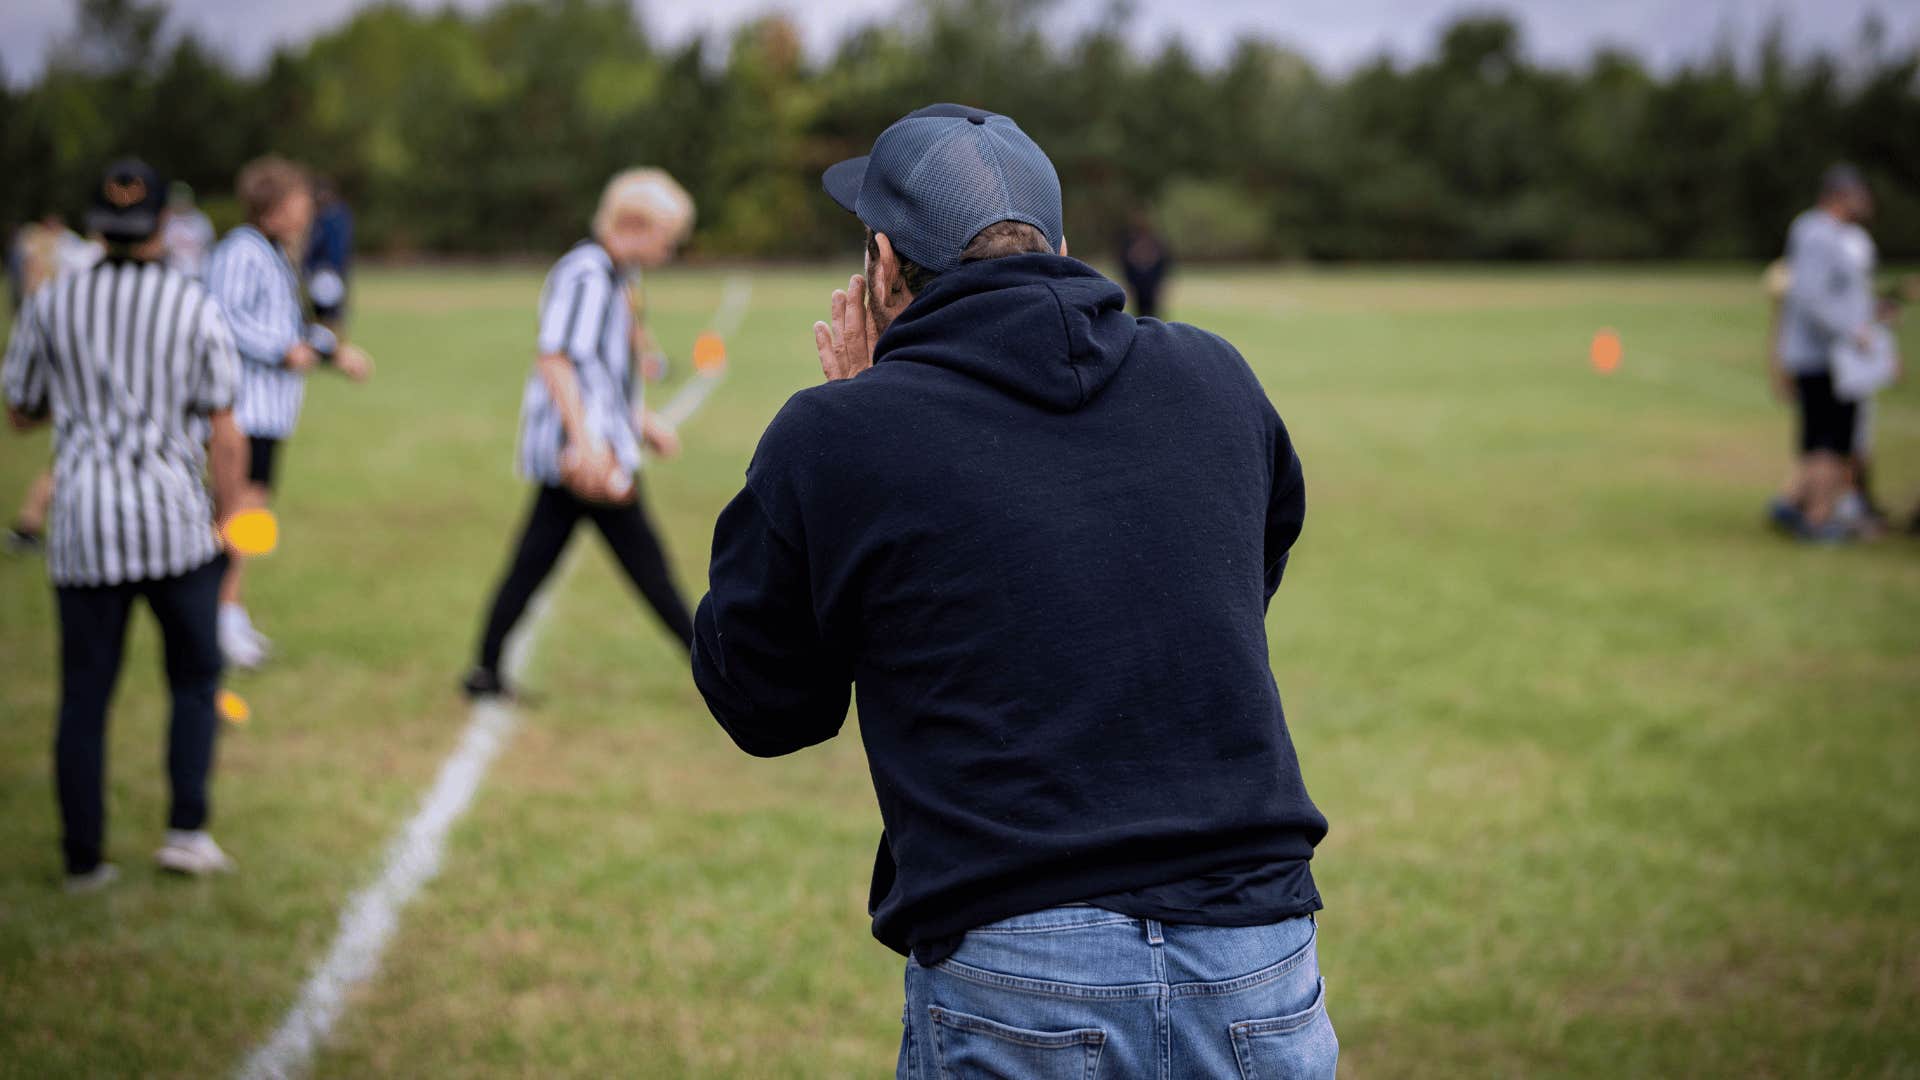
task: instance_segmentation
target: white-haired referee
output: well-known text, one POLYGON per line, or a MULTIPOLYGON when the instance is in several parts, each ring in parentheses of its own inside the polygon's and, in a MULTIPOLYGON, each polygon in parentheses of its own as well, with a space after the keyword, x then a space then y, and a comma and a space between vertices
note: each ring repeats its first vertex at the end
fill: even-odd
POLYGON ((231 510, 239 494, 244 444, 231 416, 239 367, 226 320, 199 284, 161 263, 165 189, 156 172, 130 159, 107 169, 87 222, 109 245, 102 262, 68 275, 34 295, 15 325, 0 374, 12 421, 21 429, 52 420, 55 482, 48 566, 58 605, 61 683, 55 758, 69 891, 87 891, 108 884, 117 874, 103 858, 105 737, 108 704, 120 667, 132 602, 143 597, 159 623, 172 702, 167 761, 172 796, 167 837, 156 858, 167 869, 194 874, 229 868, 229 861, 205 830, 216 729, 215 698, 223 662, 216 638, 216 601, 224 562, 214 528, 217 511, 231 510), (204 445, 211 444, 215 498, 211 506, 203 477, 204 445))
POLYGON ((686 191, 661 169, 632 169, 615 176, 605 189, 592 224, 592 237, 575 245, 550 270, 541 294, 536 364, 523 393, 517 472, 537 485, 528 518, 490 608, 475 665, 462 684, 469 697, 507 695, 500 661, 506 638, 557 561, 581 517, 592 519, 632 582, 682 647, 689 647, 693 632, 690 613, 667 568, 665 553, 641 505, 637 475, 642 446, 665 458, 678 452, 677 438, 643 409, 636 361, 648 336, 636 316, 639 270, 665 264, 691 229, 694 207, 686 191))

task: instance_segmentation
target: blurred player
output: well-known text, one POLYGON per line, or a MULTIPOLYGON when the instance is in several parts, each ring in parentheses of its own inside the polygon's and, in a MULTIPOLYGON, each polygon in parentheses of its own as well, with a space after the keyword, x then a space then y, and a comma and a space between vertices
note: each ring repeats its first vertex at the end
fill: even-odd
MULTIPOLYGON (((89 268, 103 255, 102 245, 84 239, 68 228, 60 215, 51 212, 35 223, 30 223, 18 230, 10 257, 13 309, 18 314, 28 299, 65 274, 89 268)), ((47 518, 53 495, 53 470, 47 468, 35 476, 3 538, 6 550, 13 555, 35 555, 44 549, 47 518)))
POLYGON ((684 189, 661 169, 634 169, 615 176, 605 189, 592 223, 592 235, 565 254, 550 271, 541 294, 536 365, 523 394, 517 471, 538 486, 514 553, 490 607, 476 663, 462 684, 469 697, 510 696, 500 667, 504 643, 536 590, 551 572, 581 517, 592 519, 635 586, 683 649, 690 645, 692 617, 668 570, 664 551, 642 507, 637 476, 642 446, 665 458, 678 453, 678 438, 643 409, 636 360, 650 339, 635 321, 631 292, 638 289, 637 272, 665 264, 691 229, 695 207, 684 189))
POLYGON ((90 267, 100 259, 104 249, 100 243, 86 239, 71 230, 59 214, 50 212, 37 223, 21 228, 16 242, 20 250, 18 260, 21 268, 20 285, 22 297, 31 297, 40 287, 65 274, 90 267))
MULTIPOLYGON (((288 252, 302 252, 315 209, 308 177, 301 168, 282 158, 264 157, 242 168, 236 185, 248 222, 230 231, 216 247, 208 265, 207 286, 227 316, 242 363, 240 389, 234 415, 249 443, 247 482, 242 508, 264 507, 270 500, 279 448, 296 430, 308 371, 324 363, 356 382, 369 378, 373 365, 366 355, 305 315, 298 278, 288 252)), ((219 641, 229 661, 240 667, 256 667, 267 655, 271 643, 255 629, 243 603, 244 560, 235 555, 221 589, 219 641)))
POLYGON ((69 891, 100 889, 117 875, 104 858, 105 726, 133 602, 143 598, 159 624, 172 703, 167 762, 172 795, 167 837, 156 857, 163 869, 196 874, 231 868, 231 863, 205 830, 216 731, 215 700, 222 665, 214 628, 222 563, 213 524, 237 499, 244 445, 231 416, 239 365, 225 319, 199 285, 160 263, 163 202, 159 175, 138 160, 111 166, 98 189, 88 225, 112 245, 98 266, 59 278, 32 298, 16 323, 0 374, 12 421, 21 428, 52 420, 57 482, 48 570, 56 592, 60 639, 61 688, 55 757, 69 891), (206 465, 201 435, 211 442, 215 500, 210 506, 201 475, 206 465))
MULTIPOLYGON (((1831 359, 1836 397, 1853 403, 1856 412, 1853 439, 1848 458, 1850 486, 1836 507, 1836 518, 1864 537, 1878 537, 1886 532, 1887 518, 1872 489, 1876 395, 1898 375, 1898 353, 1890 327, 1898 312, 1897 298, 1887 294, 1872 300, 1871 323, 1864 342, 1839 342, 1831 359)), ((1847 228, 1843 250, 1855 273, 1871 287, 1879 255, 1869 232, 1857 221, 1847 228)))
POLYGON ((316 214, 303 263, 304 278, 316 320, 336 331, 341 331, 345 319, 352 251, 353 224, 351 212, 330 181, 322 180, 316 184, 316 214))
POLYGON ((209 218, 197 207, 192 187, 181 181, 176 181, 169 186, 167 218, 163 233, 167 262, 170 267, 195 280, 204 279, 207 262, 216 238, 215 230, 209 218))
POLYGON ((1135 316, 1143 318, 1158 318, 1161 294, 1172 260, 1159 234, 1146 213, 1135 213, 1121 239, 1121 258, 1124 278, 1132 300, 1135 316))
POLYGON ((1851 227, 1869 216, 1873 202, 1862 177, 1852 166, 1833 165, 1823 176, 1817 204, 1794 219, 1787 242, 1788 286, 1782 304, 1771 374, 1778 393, 1791 397, 1799 412, 1798 466, 1785 491, 1771 506, 1772 517, 1808 540, 1829 542, 1849 539, 1854 531, 1835 514, 1850 485, 1848 459, 1854 448, 1857 406, 1835 394, 1832 366, 1833 350, 1844 341, 1866 348, 1873 320, 1870 267, 1863 267, 1851 227))

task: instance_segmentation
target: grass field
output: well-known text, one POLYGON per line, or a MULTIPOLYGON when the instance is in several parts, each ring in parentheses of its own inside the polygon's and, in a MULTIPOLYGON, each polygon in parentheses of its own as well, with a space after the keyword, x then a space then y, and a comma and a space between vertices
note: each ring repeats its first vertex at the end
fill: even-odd
MULTIPOLYGON (((1810 551, 1760 528, 1761 503, 1785 465, 1788 419, 1759 378, 1764 314, 1755 270, 1196 272, 1180 280, 1175 312, 1240 344, 1289 423, 1308 470, 1308 527, 1269 620, 1273 662, 1311 790, 1334 827, 1314 864, 1326 899, 1320 948, 1347 1075, 1359 1077, 1617 1076, 1920 1077, 1920 542, 1810 551), (1626 359, 1610 378, 1587 366, 1587 341, 1601 325, 1619 329, 1626 359)), ((51 599, 38 561, 0 562, 0 1076, 210 1076, 228 1071, 273 1028, 466 722, 453 689, 527 494, 509 470, 538 276, 515 271, 366 273, 356 326, 382 367, 368 388, 316 378, 300 436, 283 463, 283 548, 256 573, 251 606, 281 652, 271 669, 234 679, 256 716, 223 740, 214 831, 242 863, 237 877, 204 883, 159 879, 147 862, 162 824, 164 700, 151 621, 139 616, 113 721, 110 847, 128 873, 106 896, 62 896, 48 754, 55 697, 51 599)), ((878 1076, 890 1072, 899 1029, 900 960, 870 939, 863 909, 878 817, 855 734, 782 761, 745 758, 708 719, 679 659, 588 533, 532 663, 528 683, 543 695, 455 831, 441 875, 404 917, 381 974, 360 993, 315 1067, 319 1076, 878 1076)), ((647 471, 647 492, 689 593, 700 594, 710 531, 765 423, 789 393, 817 378, 808 335, 833 274, 761 271, 729 383, 686 432, 686 456, 647 471)), ((1881 486, 1905 508, 1920 491, 1920 393, 1910 383, 1882 402, 1881 486)), ((661 337, 682 350, 720 295, 718 271, 658 274, 651 299, 661 337)), ((42 434, 0 450, 0 498, 13 499, 45 457, 42 434)), ((1903 338, 1920 357, 1920 321, 1903 338)))

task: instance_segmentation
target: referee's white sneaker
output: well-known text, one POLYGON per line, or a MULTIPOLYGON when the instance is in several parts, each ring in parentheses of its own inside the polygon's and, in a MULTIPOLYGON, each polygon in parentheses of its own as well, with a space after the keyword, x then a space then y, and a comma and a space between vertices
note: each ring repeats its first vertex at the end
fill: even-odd
POLYGON ((217 624, 217 637, 223 654, 230 665, 245 669, 257 668, 265 659, 267 651, 264 639, 253 629, 246 610, 238 604, 221 604, 219 610, 217 624))
POLYGON ((234 863, 205 830, 168 830, 165 843, 155 854, 156 863, 164 870, 196 876, 235 870, 234 863))
POLYGON ((83 873, 66 875, 63 887, 65 892, 72 895, 87 894, 102 891, 118 879, 119 875, 118 869, 113 863, 102 862, 89 871, 83 873))

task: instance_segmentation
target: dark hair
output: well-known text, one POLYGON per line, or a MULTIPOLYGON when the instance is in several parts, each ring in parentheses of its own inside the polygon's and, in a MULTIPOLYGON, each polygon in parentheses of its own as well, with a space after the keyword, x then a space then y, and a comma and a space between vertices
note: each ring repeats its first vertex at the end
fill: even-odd
MULTIPOLYGON (((968 243, 961 253, 961 262, 976 262, 1029 253, 1051 254, 1055 251, 1039 228, 1024 222, 1008 220, 995 223, 978 232, 968 243)), ((930 271, 907 258, 896 249, 895 253, 900 267, 901 283, 909 293, 920 294, 939 274, 930 271)), ((867 250, 869 261, 877 261, 879 253, 874 231, 867 229, 867 250)))
POLYGON ((1867 190, 1865 178, 1858 168, 1851 163, 1842 161, 1828 166, 1821 176, 1819 193, 1822 198, 1844 193, 1863 192, 1867 190))

